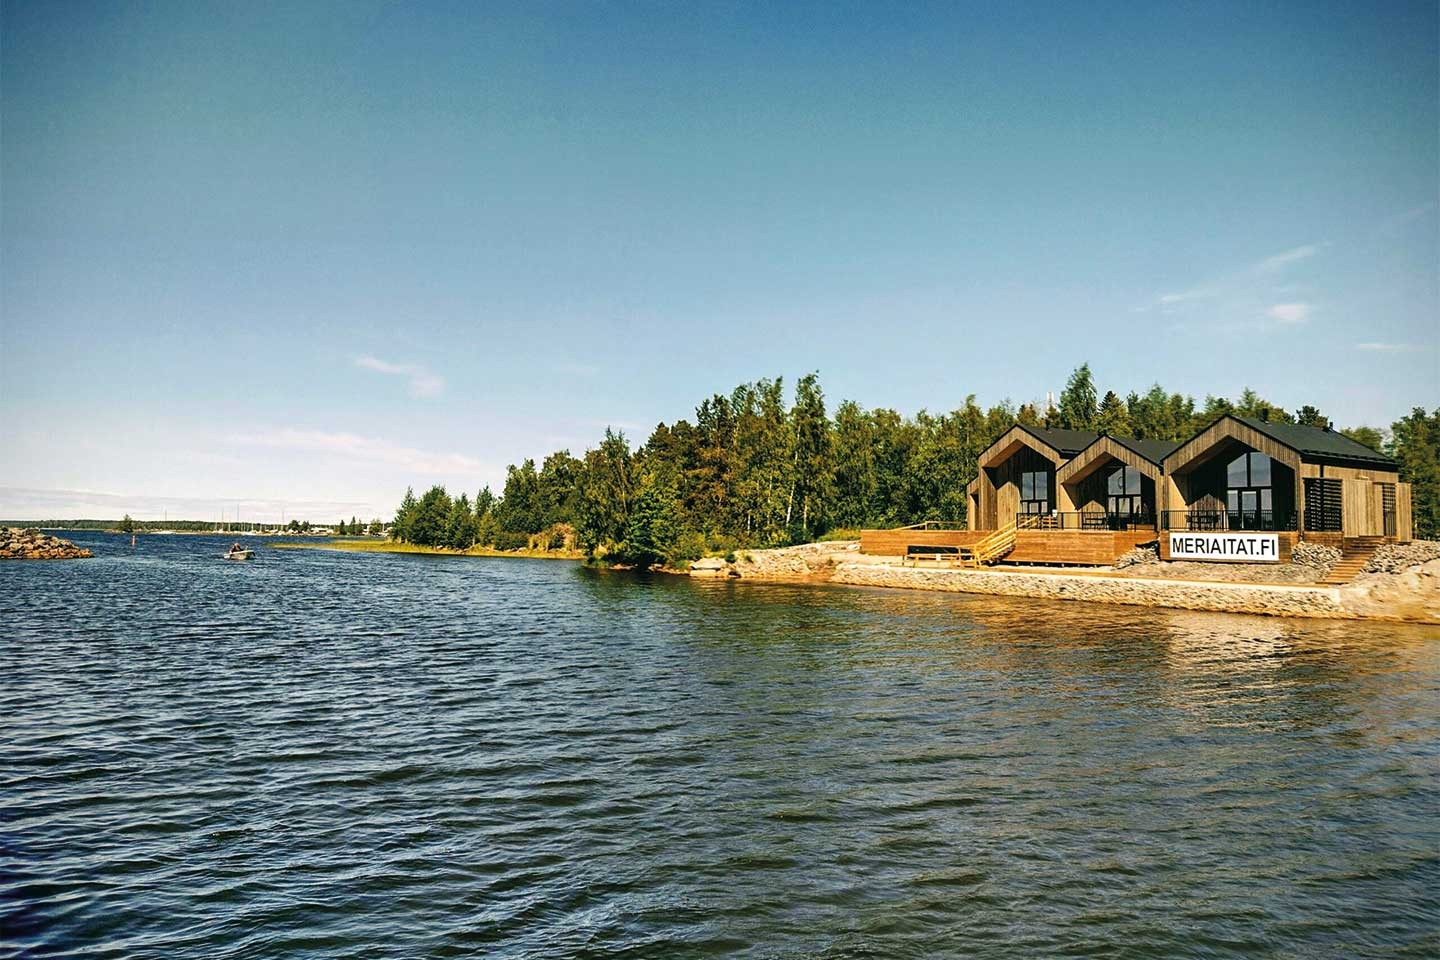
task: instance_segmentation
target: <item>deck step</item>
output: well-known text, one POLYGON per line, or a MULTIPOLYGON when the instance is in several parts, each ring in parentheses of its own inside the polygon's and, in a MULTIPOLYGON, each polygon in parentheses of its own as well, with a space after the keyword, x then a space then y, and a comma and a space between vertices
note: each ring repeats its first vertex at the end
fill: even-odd
POLYGON ((1350 583, 1365 567, 1378 548, 1388 542, 1386 537, 1355 537, 1342 540, 1342 556, 1320 583, 1324 585, 1344 585, 1350 583))

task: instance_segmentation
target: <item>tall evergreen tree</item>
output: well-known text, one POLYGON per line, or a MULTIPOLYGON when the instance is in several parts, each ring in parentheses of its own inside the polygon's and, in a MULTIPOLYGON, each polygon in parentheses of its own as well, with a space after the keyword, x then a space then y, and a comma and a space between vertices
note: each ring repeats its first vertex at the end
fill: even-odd
POLYGON ((1097 393, 1092 374, 1087 363, 1083 363, 1074 370, 1060 396, 1057 414, 1058 426, 1066 429, 1081 430, 1093 430, 1097 411, 1097 393))
POLYGON ((413 488, 408 487, 396 512, 391 531, 392 538, 398 541, 407 542, 412 542, 411 529, 418 512, 418 502, 413 493, 413 488))
POLYGON ((1107 391, 1101 401, 1094 428, 1098 432, 1113 436, 1128 437, 1131 431, 1128 411, 1124 403, 1114 391, 1107 391))
POLYGON ((497 499, 488 484, 478 492, 474 502, 474 509, 477 519, 483 519, 491 513, 496 505, 497 499))
POLYGON ((813 530, 823 530, 834 487, 832 459, 833 451, 830 425, 817 375, 811 372, 797 382, 795 403, 791 413, 793 429, 792 473, 786 527, 797 531, 801 540, 809 539, 813 530))
POLYGON ((840 527, 858 528, 870 519, 878 485, 877 440, 874 419, 853 401, 844 401, 836 408, 833 433, 834 473, 834 520, 840 527))
POLYGON ((1400 480, 1412 485, 1412 516, 1415 536, 1420 539, 1434 539, 1440 536, 1440 407, 1431 415, 1424 408, 1415 407, 1409 416, 1392 424, 1393 445, 1392 454, 1399 463, 1400 480))
POLYGON ((538 475, 536 485, 536 515, 533 522, 540 524, 537 529, 545 529, 556 523, 573 523, 577 490, 577 475, 582 466, 580 461, 570 455, 569 450, 561 450, 546 457, 538 475))
POLYGON ((477 531, 477 521, 472 509, 467 495, 463 492, 452 503, 447 517, 444 538, 444 545, 457 549, 467 549, 474 545, 477 531))
POLYGON ((513 465, 507 468, 507 477, 502 497, 496 509, 497 519, 504 530, 528 534, 538 533, 545 525, 544 511, 540 495, 539 477, 533 459, 525 459, 519 467, 513 465))
POLYGON ((435 485, 420 498, 411 521, 409 531, 409 541, 420 545, 431 546, 442 545, 445 540, 451 508, 451 500, 443 486, 435 485))
POLYGON ((599 548, 623 544, 628 526, 634 491, 631 452, 623 434, 607 428, 604 439, 598 448, 586 452, 579 480, 580 488, 575 526, 580 543, 587 551, 593 553, 599 548))

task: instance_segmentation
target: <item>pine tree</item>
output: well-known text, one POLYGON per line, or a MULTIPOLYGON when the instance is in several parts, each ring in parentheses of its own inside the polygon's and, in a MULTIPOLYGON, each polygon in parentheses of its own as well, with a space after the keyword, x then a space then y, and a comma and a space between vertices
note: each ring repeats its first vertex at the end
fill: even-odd
POLYGON ((1114 391, 1107 391, 1101 402, 1095 423, 1095 431, 1113 436, 1128 437, 1131 432, 1128 412, 1124 403, 1114 391))
POLYGON ((853 401, 843 401, 835 412, 833 435, 834 469, 834 520, 840 527, 859 528, 869 520, 878 484, 877 456, 878 446, 874 419, 853 401))
POLYGON ((1097 407, 1097 392, 1088 363, 1083 363, 1074 370, 1060 396, 1057 417, 1060 428, 1086 431, 1094 429, 1097 407))
POLYGON ((502 528, 508 531, 530 534, 537 533, 545 526, 543 509, 540 497, 539 478, 533 459, 525 459, 519 467, 511 466, 507 469, 506 483, 499 503, 496 508, 496 514, 502 528))
POLYGON ((579 494, 575 526, 580 543, 588 553, 594 554, 599 549, 612 549, 623 542, 628 526, 633 495, 632 458, 625 436, 608 428, 599 449, 587 451, 579 479, 579 494))
POLYGON ((413 488, 408 488, 398 508, 393 522, 391 535, 394 540, 405 542, 411 542, 411 529, 418 510, 418 503, 413 493, 413 488))
POLYGON ((409 536, 410 541, 419 545, 434 546, 443 544, 452 505, 450 498, 443 486, 436 485, 426 492, 421 498, 415 509, 410 525, 409 536))
POLYGON ((1415 407, 1409 416, 1392 424, 1393 444, 1392 454, 1399 463, 1400 481, 1412 484, 1412 511, 1414 535, 1417 539, 1434 539, 1440 535, 1440 407, 1430 416, 1423 407, 1415 407))
POLYGON ((457 549, 467 549, 474 545, 477 531, 476 520, 467 495, 463 492, 452 503, 447 517, 444 538, 444 545, 457 549))
POLYGON ((817 374, 811 372, 797 382, 795 403, 790 416, 793 433, 791 490, 787 510, 786 527, 798 531, 799 540, 809 540, 812 530, 823 530, 833 491, 832 440, 830 426, 817 374))

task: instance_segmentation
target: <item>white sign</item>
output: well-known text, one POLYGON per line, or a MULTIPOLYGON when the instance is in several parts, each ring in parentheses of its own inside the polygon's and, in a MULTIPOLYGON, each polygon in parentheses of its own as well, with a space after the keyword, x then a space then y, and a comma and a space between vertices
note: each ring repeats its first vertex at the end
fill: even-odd
POLYGON ((1175 560, 1238 560, 1252 562, 1280 562, 1278 536, 1273 533, 1191 532, 1171 532, 1170 537, 1170 559, 1175 560))

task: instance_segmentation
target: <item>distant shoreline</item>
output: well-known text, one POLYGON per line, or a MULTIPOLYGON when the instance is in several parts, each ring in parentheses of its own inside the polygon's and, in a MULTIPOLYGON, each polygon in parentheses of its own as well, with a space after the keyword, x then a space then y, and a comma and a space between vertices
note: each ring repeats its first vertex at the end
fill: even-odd
MULTIPOLYGON (((0 521, 0 528, 8 527, 77 533, 100 533, 118 535, 151 536, 198 536, 270 538, 274 537, 324 539, 334 538, 336 534, 270 530, 264 531, 257 530, 201 529, 143 529, 139 527, 131 531, 125 531, 117 527, 73 526, 25 521, 0 521)), ((385 538, 376 535, 373 540, 380 542, 385 538)))
POLYGON ((579 551, 522 549, 513 551, 504 551, 486 547, 477 546, 462 550, 453 548, 424 546, 381 539, 331 539, 322 542, 310 543, 283 541, 268 545, 273 549, 305 549, 428 555, 565 560, 583 560, 586 556, 579 551))

